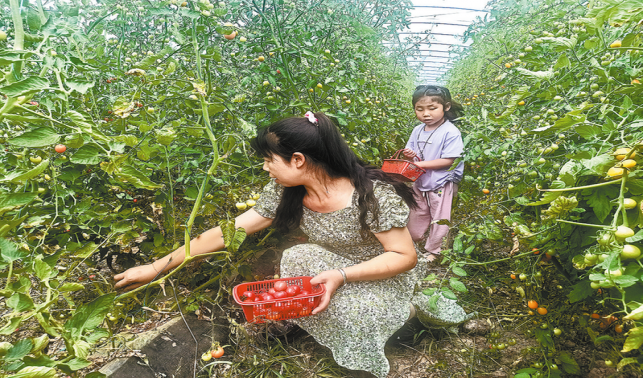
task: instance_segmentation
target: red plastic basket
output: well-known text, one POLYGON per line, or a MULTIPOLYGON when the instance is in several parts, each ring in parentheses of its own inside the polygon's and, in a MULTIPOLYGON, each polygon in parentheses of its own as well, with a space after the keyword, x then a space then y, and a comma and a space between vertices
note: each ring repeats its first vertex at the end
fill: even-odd
POLYGON ((291 319, 309 316, 312 310, 318 306, 322 296, 325 292, 325 288, 323 284, 313 285, 309 284, 312 277, 304 276, 296 277, 244 283, 238 285, 233 288, 233 296, 235 301, 242 306, 247 321, 255 323, 263 323, 266 319, 275 321, 287 319, 291 319), (246 298, 242 298, 244 292, 249 291, 257 295, 268 293, 277 281, 284 281, 289 286, 297 285, 302 293, 292 297, 286 297, 281 299, 252 301, 246 298))
POLYGON ((414 181, 427 171, 411 162, 407 160, 402 159, 398 159, 399 155, 403 150, 398 150, 391 159, 385 159, 382 168, 383 171, 389 174, 394 176, 398 179, 402 181, 414 181))

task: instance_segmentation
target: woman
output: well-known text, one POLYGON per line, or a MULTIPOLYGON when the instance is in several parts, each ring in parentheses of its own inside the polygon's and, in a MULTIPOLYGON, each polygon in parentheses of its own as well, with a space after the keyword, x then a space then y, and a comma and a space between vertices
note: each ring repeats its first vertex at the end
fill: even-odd
MULTIPOLYGON (((264 158, 264 168, 273 180, 266 186, 260 199, 254 208, 236 218, 236 227, 242 227, 250 234, 272 225, 283 231, 300 227, 309 237, 309 243, 296 246, 284 251, 280 271, 282 277, 313 276, 312 284, 323 283, 327 289, 319 306, 312 311, 312 316, 293 320, 320 343, 331 349, 337 362, 352 370, 367 370, 378 377, 387 377, 389 364, 384 354, 384 344, 396 330, 400 329, 411 315, 411 304, 416 282, 426 275, 426 263, 416 250, 406 226, 410 207, 415 207, 412 190, 404 184, 394 180, 377 168, 368 166, 359 160, 346 143, 331 120, 321 113, 313 114, 308 112, 305 117, 287 118, 259 131, 258 136, 251 143, 256 152, 264 158)), ((149 282, 162 270, 168 271, 183 261, 184 251, 182 246, 171 254, 149 265, 134 268, 115 276, 117 288, 131 289, 149 282)), ((191 241, 191 255, 224 249, 221 231, 218 226, 191 241)))

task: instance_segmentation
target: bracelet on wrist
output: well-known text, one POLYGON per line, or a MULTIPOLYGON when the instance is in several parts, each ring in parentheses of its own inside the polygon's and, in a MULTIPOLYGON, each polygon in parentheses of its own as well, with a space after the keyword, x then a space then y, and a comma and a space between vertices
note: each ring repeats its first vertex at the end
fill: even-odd
POLYGON ((346 285, 347 281, 347 277, 345 271, 341 268, 337 270, 341 273, 343 280, 343 285, 346 285))

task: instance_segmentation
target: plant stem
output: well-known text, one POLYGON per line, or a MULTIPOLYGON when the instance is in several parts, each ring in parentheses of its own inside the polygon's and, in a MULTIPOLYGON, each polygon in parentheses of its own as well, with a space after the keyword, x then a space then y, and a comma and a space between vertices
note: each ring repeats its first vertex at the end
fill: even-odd
POLYGON ((503 261, 509 260, 523 256, 533 254, 533 252, 529 251, 531 252, 527 252, 501 259, 485 262, 471 262, 473 263, 465 262, 458 262, 458 264, 471 265, 487 265, 492 264, 503 261))
POLYGON ((610 226, 599 225, 583 223, 570 221, 560 219, 556 219, 557 222, 559 222, 571 224, 575 225, 584 226, 602 229, 609 230, 613 228, 610 226))
POLYGON ((575 190, 580 190, 590 188, 600 187, 610 185, 621 182, 622 178, 621 179, 595 184, 588 185, 577 187, 568 188, 554 189, 538 189, 539 191, 548 192, 561 192, 575 190))

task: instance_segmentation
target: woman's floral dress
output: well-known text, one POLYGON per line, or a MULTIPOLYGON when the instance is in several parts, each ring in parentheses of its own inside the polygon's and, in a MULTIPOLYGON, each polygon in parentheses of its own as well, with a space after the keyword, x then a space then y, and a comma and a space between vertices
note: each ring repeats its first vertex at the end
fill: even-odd
MULTIPOLYGON (((409 316, 411 303, 417 282, 426 276, 426 262, 421 253, 418 253, 418 263, 414 269, 387 279, 372 281, 350 282, 338 289, 332 298, 329 307, 322 313, 293 320, 319 342, 331 350, 337 363, 352 370, 365 370, 381 378, 387 377, 390 367, 384 352, 384 345, 394 332, 401 328, 409 316)), ((383 246, 372 233, 365 241, 360 235, 359 212, 357 204, 358 195, 356 191, 348 207, 329 213, 320 213, 304 208, 300 228, 310 238, 308 243, 295 246, 284 251, 280 271, 282 277, 314 276, 324 271, 346 267, 366 261, 384 252, 383 246)), ((375 219, 369 214, 367 222, 374 234, 396 227, 406 227, 410 209, 390 184, 374 181, 374 193, 379 202, 380 219, 375 219)), ((273 219, 284 189, 273 180, 266 185, 254 209, 261 216, 273 219)))

